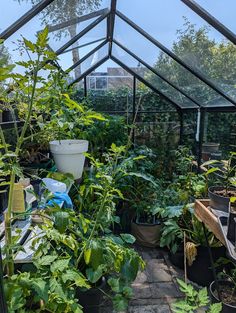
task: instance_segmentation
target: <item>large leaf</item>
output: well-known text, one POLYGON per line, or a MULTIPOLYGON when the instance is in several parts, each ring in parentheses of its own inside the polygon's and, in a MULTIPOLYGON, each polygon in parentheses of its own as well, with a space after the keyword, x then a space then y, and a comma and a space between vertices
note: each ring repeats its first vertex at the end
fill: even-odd
POLYGON ((103 271, 104 267, 105 266, 101 265, 95 270, 94 270, 91 268, 86 269, 86 274, 88 279, 91 283, 95 283, 102 278, 103 274, 103 271))
POLYGON ((50 270, 51 268, 51 272, 63 272, 66 268, 67 270, 70 260, 70 258, 66 258, 57 260, 52 264, 51 265, 50 270))
POLYGON ((124 242, 129 243, 127 244, 132 244, 136 241, 135 237, 130 234, 122 234, 120 235, 124 242))

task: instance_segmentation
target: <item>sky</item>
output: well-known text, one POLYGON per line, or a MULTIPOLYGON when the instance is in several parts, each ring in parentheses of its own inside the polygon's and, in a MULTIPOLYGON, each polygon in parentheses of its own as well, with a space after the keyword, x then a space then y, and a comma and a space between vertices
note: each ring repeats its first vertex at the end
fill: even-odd
MULTIPOLYGON (((176 30, 182 28, 184 22, 183 15, 198 28, 207 24, 204 21, 179 0, 117 0, 117 9, 141 27, 147 32, 167 47, 171 49, 173 42, 177 40, 176 34, 176 30)), ((114 37, 116 39, 128 47, 150 64, 154 64, 158 56, 159 51, 154 46, 149 44, 146 39, 135 32, 117 17, 116 18, 114 37)), ((236 13, 236 0, 195 0, 234 32, 236 32, 235 11, 236 13)), ((0 31, 11 25, 14 21, 30 9, 32 5, 30 0, 21 0, 19 5, 19 0, 0 0, 1 10, 0 17, 0 31)), ((19 39, 21 35, 33 41, 38 30, 42 29, 40 15, 38 15, 24 26, 15 34, 12 35, 5 43, 11 53, 13 62, 19 60, 22 56, 15 50, 16 46, 14 43, 19 39)), ((80 40, 79 45, 84 44, 88 42, 102 38, 106 35, 106 22, 104 21, 95 29, 90 31, 85 37, 80 40)), ((137 66, 137 62, 129 58, 114 46, 114 55, 120 58, 130 66, 137 66)), ((72 54, 69 52, 61 56, 60 64, 65 69, 72 65, 72 54)), ((94 62, 105 55, 107 50, 103 50, 91 57, 87 63, 83 64, 84 71, 94 62)), ((63 44, 70 38, 64 38, 59 42, 56 43, 51 33, 50 44, 55 50, 63 44)), ((209 34, 209 36, 217 41, 225 40, 223 36, 211 28, 209 34)), ((81 57, 86 54, 98 44, 98 43, 79 50, 81 57)), ((109 61, 104 65, 98 69, 106 71, 106 66, 112 66, 113 62, 109 61)), ((110 0, 102 0, 101 8, 106 8, 109 4, 110 0)), ((87 26, 88 22, 79 24, 77 32, 87 26)))

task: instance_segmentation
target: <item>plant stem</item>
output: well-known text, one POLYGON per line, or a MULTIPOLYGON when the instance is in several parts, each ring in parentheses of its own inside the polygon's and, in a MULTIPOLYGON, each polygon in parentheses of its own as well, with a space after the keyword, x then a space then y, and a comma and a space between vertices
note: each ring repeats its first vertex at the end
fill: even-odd
MULTIPOLYGON (((89 237, 87 241, 88 242, 90 242, 95 232, 97 225, 98 220, 103 209, 107 199, 107 190, 104 196, 103 201, 102 200, 101 206, 98 211, 95 222, 89 237)), ((83 248, 78 258, 76 264, 77 262, 77 268, 82 258, 84 253, 84 249, 83 248)))
MULTIPOLYGON (((10 187, 8 199, 8 205, 7 212, 5 216, 5 242, 7 249, 6 258, 7 256, 7 272, 10 277, 14 274, 14 262, 12 252, 12 237, 11 222, 11 218, 13 206, 13 192, 15 180, 15 174, 13 170, 11 171, 10 180, 10 187)), ((23 143, 25 134, 27 130, 29 122, 31 117, 35 94, 37 82, 37 78, 39 67, 40 58, 40 54, 39 53, 37 61, 37 65, 34 72, 33 79, 33 84, 27 116, 22 129, 21 134, 17 141, 15 152, 15 155, 16 161, 23 143)))
POLYGON ((8 276, 12 276, 14 273, 14 264, 12 252, 12 240, 11 221, 11 216, 13 204, 13 195, 15 179, 15 174, 12 170, 10 177, 10 185, 8 201, 8 207, 7 211, 5 215, 5 238, 6 248, 7 272, 8 276))

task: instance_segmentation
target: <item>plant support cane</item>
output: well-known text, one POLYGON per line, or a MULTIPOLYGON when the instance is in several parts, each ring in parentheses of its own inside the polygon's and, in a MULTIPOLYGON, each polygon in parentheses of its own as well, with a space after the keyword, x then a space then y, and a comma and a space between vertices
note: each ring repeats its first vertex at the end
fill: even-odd
POLYGON ((7 307, 4 293, 3 284, 3 270, 2 261, 1 246, 0 248, 0 312, 3 313, 7 313, 7 307))
POLYGON ((212 254, 208 239, 207 237, 206 228, 203 222, 202 221, 203 232, 204 230, 204 235, 208 251, 210 259, 212 270, 212 272, 213 274, 216 287, 217 294, 218 296, 218 298, 221 302, 221 296, 220 292, 219 285, 217 277, 215 268, 212 254))

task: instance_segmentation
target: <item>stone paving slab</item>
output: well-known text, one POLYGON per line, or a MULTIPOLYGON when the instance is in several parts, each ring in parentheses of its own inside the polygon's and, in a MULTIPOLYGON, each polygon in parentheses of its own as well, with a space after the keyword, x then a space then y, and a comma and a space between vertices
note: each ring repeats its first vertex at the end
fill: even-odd
POLYGON ((170 272, 167 265, 164 262, 157 259, 152 259, 148 261, 147 260, 145 273, 147 274, 147 279, 149 283, 164 282, 170 282, 172 281, 172 277, 170 274, 170 272))
MULTIPOLYGON (((176 277, 183 278, 183 271, 179 270, 172 266, 172 265, 168 259, 168 254, 163 250, 159 248, 154 249, 137 246, 135 248, 142 257, 146 263, 146 267, 144 271, 139 273, 136 279, 132 285, 134 294, 133 299, 130 301, 128 311, 123 313, 171 313, 171 304, 182 297, 176 282, 176 277)), ((106 306, 105 308, 101 308, 100 313, 113 313, 112 307, 106 306)))

